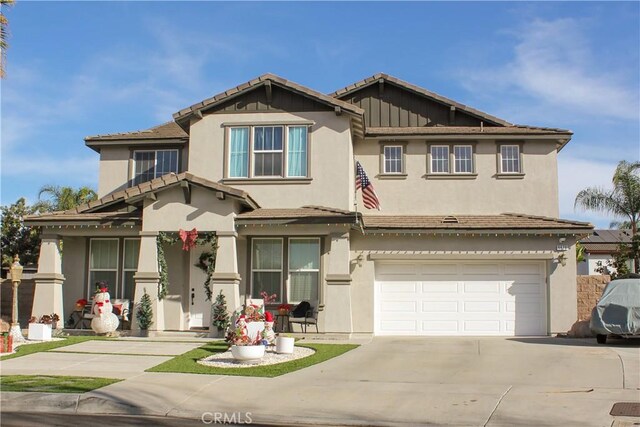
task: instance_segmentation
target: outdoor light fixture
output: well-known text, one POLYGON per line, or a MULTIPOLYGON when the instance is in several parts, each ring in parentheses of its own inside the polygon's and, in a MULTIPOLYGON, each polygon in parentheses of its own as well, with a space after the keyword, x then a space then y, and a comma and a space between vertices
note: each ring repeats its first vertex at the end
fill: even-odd
POLYGON ((14 255, 14 261, 10 268, 10 276, 12 284, 13 298, 12 320, 10 332, 14 343, 21 342, 25 342, 25 341, 18 319, 18 287, 22 279, 23 270, 23 266, 20 264, 18 255, 14 255))

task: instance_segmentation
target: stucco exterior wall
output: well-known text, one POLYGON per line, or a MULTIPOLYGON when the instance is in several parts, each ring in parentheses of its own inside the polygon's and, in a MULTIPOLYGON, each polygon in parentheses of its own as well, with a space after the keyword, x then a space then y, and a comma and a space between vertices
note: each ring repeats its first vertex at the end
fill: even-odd
POLYGON ((130 159, 131 156, 129 147, 102 147, 100 153, 98 191, 98 197, 102 197, 112 192, 127 188, 129 183, 130 159))
MULTIPOLYGON (((509 212, 555 217, 559 216, 557 173, 557 155, 555 141, 525 140, 522 151, 524 177, 517 179, 497 178, 497 154, 498 146, 494 140, 481 140, 476 143, 475 165, 477 177, 464 179, 463 175, 438 178, 427 176, 429 144, 449 144, 453 141, 414 140, 406 141, 398 140, 394 142, 380 142, 373 140, 355 140, 355 156, 372 180, 383 208, 379 214, 428 215, 498 214, 509 212), (380 157, 382 144, 398 145, 406 143, 406 177, 382 177, 380 157)), ((358 194, 359 210, 365 212, 360 194, 358 194)), ((462 145, 470 143, 460 141, 462 145)))
POLYGON ((213 192, 193 185, 191 189, 191 204, 186 204, 182 189, 178 187, 159 192, 155 201, 147 199, 144 204, 143 217, 143 231, 166 231, 175 232, 181 229, 190 230, 195 227, 199 231, 233 231, 235 213, 239 209, 238 202, 231 199, 218 200, 213 192))
POLYGON ((546 265, 548 302, 547 313, 549 333, 567 332, 577 317, 576 300, 576 289, 575 242, 567 238, 566 244, 571 245, 570 250, 566 252, 566 266, 551 261, 557 254, 555 250, 558 242, 557 237, 490 237, 395 236, 391 234, 368 236, 351 233, 351 259, 355 260, 361 255, 360 267, 355 261, 351 265, 352 273, 353 327, 354 332, 363 333, 373 333, 374 321, 374 298, 375 262, 370 256, 371 252, 388 253, 394 259, 420 259, 463 260, 470 259, 510 260, 515 259, 544 261, 546 265))
POLYGON ((224 180, 225 164, 228 160, 225 153, 225 123, 256 125, 263 123, 278 124, 276 123, 314 122, 310 134, 309 150, 310 154, 309 171, 310 181, 302 182, 302 180, 257 183, 250 180, 243 181, 239 179, 226 180, 229 185, 247 191, 263 207, 293 208, 308 205, 319 205, 350 210, 352 206, 354 184, 353 159, 351 155, 351 138, 348 115, 337 116, 332 112, 300 112, 292 113, 210 114, 192 124, 190 132, 189 171, 195 175, 215 181, 224 180))

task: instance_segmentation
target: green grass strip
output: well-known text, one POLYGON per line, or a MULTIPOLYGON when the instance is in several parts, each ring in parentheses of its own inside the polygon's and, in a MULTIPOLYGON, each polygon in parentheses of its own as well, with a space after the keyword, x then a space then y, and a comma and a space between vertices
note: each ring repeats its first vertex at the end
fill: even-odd
POLYGON ((91 340, 98 340, 113 339, 111 338, 92 336, 71 336, 60 340, 45 342, 34 344, 25 344, 18 347, 15 353, 4 355, 0 357, 2 361, 50 350, 91 340))
POLYGON ((62 376, 36 375, 9 375, 7 376, 0 376, 0 387, 3 392, 33 392, 56 393, 85 393, 123 380, 120 379, 88 377, 62 376))
POLYGON ((227 345, 223 342, 211 342, 146 370, 148 372, 163 372, 186 373, 217 375, 249 376, 258 377, 276 377, 320 363, 343 354, 359 346, 358 345, 348 344, 304 344, 299 346, 313 349, 316 353, 307 357, 277 364, 242 368, 223 368, 206 366, 196 363, 201 359, 227 350, 227 345))

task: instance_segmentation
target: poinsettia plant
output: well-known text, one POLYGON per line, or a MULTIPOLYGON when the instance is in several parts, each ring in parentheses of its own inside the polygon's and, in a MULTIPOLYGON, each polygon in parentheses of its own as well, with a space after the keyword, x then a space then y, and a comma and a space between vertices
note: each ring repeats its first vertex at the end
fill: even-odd
POLYGON ((290 304, 281 304, 276 308, 280 311, 284 311, 289 312, 291 311, 292 307, 290 304))

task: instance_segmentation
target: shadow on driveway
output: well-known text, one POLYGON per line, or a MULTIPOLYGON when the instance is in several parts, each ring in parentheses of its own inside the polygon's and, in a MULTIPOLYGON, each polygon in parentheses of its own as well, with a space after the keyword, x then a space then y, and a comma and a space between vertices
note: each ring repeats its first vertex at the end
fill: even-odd
POLYGON ((640 337, 628 338, 629 339, 621 338, 609 337, 606 344, 598 344, 595 338, 577 338, 555 337, 516 337, 514 338, 508 338, 509 341, 513 341, 532 344, 539 344, 565 346, 598 347, 598 348, 617 347, 640 348, 640 337))

